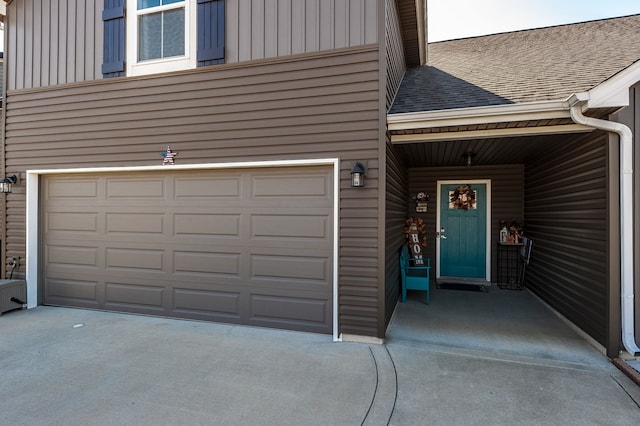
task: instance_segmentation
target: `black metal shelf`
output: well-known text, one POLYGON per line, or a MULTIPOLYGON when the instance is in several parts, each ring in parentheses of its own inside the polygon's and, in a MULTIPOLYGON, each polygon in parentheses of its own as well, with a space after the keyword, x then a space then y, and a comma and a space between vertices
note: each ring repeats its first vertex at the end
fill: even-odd
POLYGON ((519 290, 523 289, 523 284, 521 281, 521 266, 520 252, 523 246, 523 243, 500 243, 499 241, 497 251, 497 283, 499 288, 519 290))

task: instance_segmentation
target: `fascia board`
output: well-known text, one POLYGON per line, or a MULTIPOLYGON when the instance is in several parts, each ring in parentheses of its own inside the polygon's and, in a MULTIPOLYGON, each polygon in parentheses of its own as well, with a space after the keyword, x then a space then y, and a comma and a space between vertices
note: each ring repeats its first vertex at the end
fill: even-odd
POLYGON ((427 15, 427 9, 426 0, 415 0, 416 5, 416 9, 418 28, 418 44, 419 48, 420 64, 423 65, 426 63, 427 59, 427 15))
POLYGON ((624 107, 630 105, 629 93, 629 89, 640 81, 640 61, 638 61, 597 86, 588 91, 589 95, 589 99, 585 106, 585 109, 600 108, 624 107))
POLYGON ((506 122, 570 118, 569 106, 568 101, 547 101, 480 107, 410 113, 390 114, 386 117, 389 131, 397 130, 471 125, 506 122))

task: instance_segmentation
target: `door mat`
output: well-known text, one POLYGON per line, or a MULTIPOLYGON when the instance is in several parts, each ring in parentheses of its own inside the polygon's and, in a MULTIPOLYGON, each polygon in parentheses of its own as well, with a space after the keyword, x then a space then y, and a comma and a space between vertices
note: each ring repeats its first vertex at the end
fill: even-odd
POLYGON ((438 289, 455 290, 469 291, 484 292, 489 292, 486 286, 482 285, 463 283, 443 283, 436 286, 438 289))

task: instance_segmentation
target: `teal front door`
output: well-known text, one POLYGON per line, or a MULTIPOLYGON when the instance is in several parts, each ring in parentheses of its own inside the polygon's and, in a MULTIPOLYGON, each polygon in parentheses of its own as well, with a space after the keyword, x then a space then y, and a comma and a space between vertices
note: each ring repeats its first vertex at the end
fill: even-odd
POLYGON ((440 260, 439 277, 455 277, 486 278, 487 248, 487 183, 467 183, 462 182, 458 183, 440 183, 440 224, 439 234, 440 260))

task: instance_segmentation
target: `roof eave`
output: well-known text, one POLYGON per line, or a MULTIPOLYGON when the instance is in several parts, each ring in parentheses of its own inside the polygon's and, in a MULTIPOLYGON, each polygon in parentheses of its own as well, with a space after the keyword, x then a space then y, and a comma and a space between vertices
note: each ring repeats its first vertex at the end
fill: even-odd
POLYGON ((426 0, 397 0, 397 4, 399 8, 399 15, 402 37, 404 45, 405 57, 406 64, 411 67, 425 65, 427 58, 427 33, 426 29, 427 23, 427 13, 426 0))
POLYGON ((441 127, 460 126, 518 121, 570 118, 569 105, 566 100, 554 100, 552 101, 541 101, 500 105, 442 110, 405 113, 388 114, 387 119, 389 131, 441 127))

